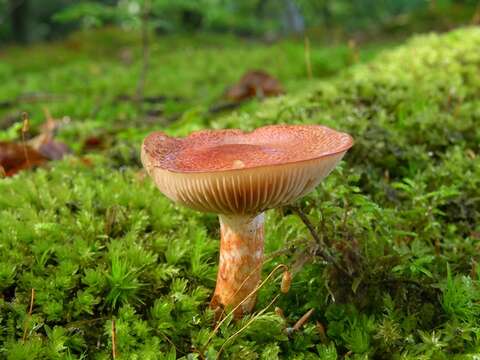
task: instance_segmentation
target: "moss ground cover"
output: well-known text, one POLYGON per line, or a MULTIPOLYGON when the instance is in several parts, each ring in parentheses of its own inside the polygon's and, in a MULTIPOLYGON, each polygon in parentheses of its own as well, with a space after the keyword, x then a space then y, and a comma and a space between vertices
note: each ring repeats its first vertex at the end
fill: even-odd
MULTIPOLYGON (((139 36, 114 29, 105 29, 90 33, 76 33, 63 43, 47 45, 38 45, 27 48, 7 48, 0 55, 0 80, 3 84, 0 93, 0 102, 19 98, 19 107, 0 107, 0 114, 10 119, 18 108, 29 112, 33 123, 37 124, 43 121, 42 105, 46 104, 53 115, 60 117, 67 115, 76 120, 71 128, 75 134, 70 143, 79 141, 78 136, 98 128, 104 131, 126 132, 133 127, 152 128, 152 119, 146 123, 144 117, 139 115, 147 111, 155 111, 155 123, 169 122, 167 117, 187 110, 191 113, 202 112, 209 106, 220 102, 225 89, 236 82, 249 69, 266 69, 283 83, 287 91, 295 91, 304 87, 308 82, 304 58, 304 41, 289 40, 270 45, 257 41, 230 37, 199 35, 191 37, 174 36, 160 37, 152 41, 150 48, 149 77, 145 85, 145 96, 168 97, 156 107, 148 104, 141 109, 131 101, 126 101, 125 97, 134 96, 142 66, 139 36), (39 97, 39 101, 30 100, 33 94, 39 97)), ((312 44, 311 58, 312 72, 315 77, 330 76, 356 61, 356 51, 343 44, 326 48, 312 44)), ((370 59, 376 52, 377 46, 369 46, 359 52, 359 60, 370 59)), ((8 128, 9 122, 3 119, 2 129, 8 128)))
MULTIPOLYGON (((0 356, 12 359, 112 358, 112 325, 115 321, 117 358, 132 359, 216 358, 271 359, 370 359, 474 359, 480 355, 480 293, 477 267, 480 241, 480 29, 468 28, 441 35, 422 35, 325 80, 306 81, 301 43, 281 43, 266 49, 258 44, 235 47, 231 39, 203 40, 202 48, 169 53, 169 43, 155 48, 147 94, 157 95, 161 92, 189 98, 185 105, 171 104, 170 112, 185 111, 174 123, 147 122, 133 103, 114 100, 120 95, 133 92, 139 64, 125 65, 108 51, 94 61, 62 50, 65 60, 44 71, 29 66, 26 50, 18 51, 19 62, 7 58, 0 71, 6 81, 0 92, 1 100, 33 90, 69 94, 63 101, 47 104, 55 116, 71 115, 72 121, 60 134, 82 157, 76 156, 0 181, 0 356), (265 276, 280 263, 288 264, 294 273, 292 288, 251 322, 255 314, 237 323, 227 321, 211 339, 213 314, 208 310, 208 300, 214 285, 218 253, 218 226, 216 217, 177 207, 161 195, 140 171, 138 157, 141 138, 152 129, 161 129, 178 136, 200 128, 240 127, 247 130, 270 123, 320 123, 352 133, 357 142, 338 169, 312 194, 296 205, 309 218, 321 240, 331 249, 338 266, 322 259, 319 245, 291 207, 267 213, 265 276), (250 102, 235 112, 212 117, 202 111, 247 67, 264 66, 284 82, 290 93, 274 100, 250 102), (86 155, 81 152, 82 138, 103 131, 116 135, 111 148, 86 155), (302 329, 288 331, 302 315, 312 308, 316 311, 302 329), (226 46, 225 54, 232 64, 214 62, 219 40, 226 46), (172 69, 181 69, 185 79, 177 78, 172 69), (275 306, 283 310, 285 318, 272 310, 275 306), (31 313, 32 288, 35 294, 31 313)), ((314 51, 317 67, 334 66, 322 75, 335 73, 349 63, 351 54, 347 48, 314 51)), ((275 276, 260 290, 257 310, 265 309, 279 292, 279 276, 275 276)), ((25 104, 35 124, 42 122, 40 104, 25 104)), ((15 124, 1 133, 2 138, 14 138, 15 124)), ((185 40, 169 39, 177 44, 185 40)))

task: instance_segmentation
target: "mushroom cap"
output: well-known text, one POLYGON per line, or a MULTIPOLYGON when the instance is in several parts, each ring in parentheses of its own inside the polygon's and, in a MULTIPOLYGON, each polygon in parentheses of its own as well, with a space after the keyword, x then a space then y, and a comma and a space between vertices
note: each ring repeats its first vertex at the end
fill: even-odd
POLYGON ((222 214, 255 214, 268 209, 288 204, 308 193, 333 169, 353 143, 351 136, 320 125, 272 125, 259 128, 251 132, 245 132, 236 129, 224 130, 206 130, 195 132, 184 138, 170 137, 161 132, 154 132, 144 140, 141 156, 143 165, 160 190, 173 201, 197 210, 222 214))

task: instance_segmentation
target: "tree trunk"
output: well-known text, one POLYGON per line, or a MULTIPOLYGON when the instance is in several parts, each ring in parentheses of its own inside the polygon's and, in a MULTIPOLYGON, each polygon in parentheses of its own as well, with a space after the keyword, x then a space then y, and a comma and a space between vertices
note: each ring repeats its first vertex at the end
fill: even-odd
POLYGON ((28 26, 29 4, 29 0, 9 0, 9 8, 13 38, 16 42, 25 43, 29 41, 28 26))
POLYGON ((305 22, 303 17, 298 7, 293 0, 284 0, 285 7, 284 14, 284 22, 287 33, 300 33, 304 32, 305 28, 305 22))

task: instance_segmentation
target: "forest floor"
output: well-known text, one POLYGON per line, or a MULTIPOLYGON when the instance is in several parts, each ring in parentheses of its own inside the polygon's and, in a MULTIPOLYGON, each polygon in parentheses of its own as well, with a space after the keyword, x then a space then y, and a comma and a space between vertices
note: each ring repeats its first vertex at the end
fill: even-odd
POLYGON ((225 36, 163 37, 152 39, 146 83, 138 92, 143 56, 136 35, 111 29, 74 35, 64 42, 23 48, 10 48, 0 54, 0 146, 26 142, 46 134, 71 148, 63 160, 44 162, 38 169, 27 169, 0 181, 0 357, 11 359, 111 359, 113 343, 117 359, 276 359, 392 359, 473 359, 480 356, 480 290, 479 285, 480 208, 480 29, 472 27, 446 33, 417 36, 399 45, 341 45, 325 47, 312 41, 306 54, 303 39, 268 44, 225 36), (226 321, 214 335, 212 331, 213 313, 207 308, 216 278, 219 233, 217 217, 178 207, 162 195, 141 169, 139 157, 141 141, 150 131, 161 130, 178 137, 203 128, 239 128, 246 130, 277 123, 300 124, 323 124, 352 134, 356 143, 337 169, 313 193, 295 204, 312 223, 315 238, 291 207, 267 212, 265 277, 281 263, 290 266, 294 275, 291 289, 266 308, 279 292, 280 273, 261 288, 255 313, 238 322, 226 321), (286 94, 270 99, 255 98, 238 105, 226 104, 223 93, 250 69, 264 69, 282 84, 286 94), (315 311, 301 328, 293 326, 310 309, 315 311), (323 258, 321 248, 327 248, 336 262, 323 258), (29 113, 22 124, 22 112, 29 113))

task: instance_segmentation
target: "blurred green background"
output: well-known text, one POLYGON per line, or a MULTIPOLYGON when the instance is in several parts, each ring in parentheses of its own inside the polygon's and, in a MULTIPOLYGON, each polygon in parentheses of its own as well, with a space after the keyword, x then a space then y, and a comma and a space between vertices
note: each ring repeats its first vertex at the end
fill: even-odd
POLYGON ((59 38, 77 29, 113 24, 128 28, 139 27, 142 19, 148 18, 149 25, 156 33, 180 33, 200 31, 222 33, 228 32, 244 36, 261 36, 269 39, 302 32, 307 29, 317 35, 330 39, 337 39, 343 36, 376 36, 387 31, 390 35, 430 30, 446 30, 460 24, 467 24, 475 20, 477 1, 471 0, 385 0, 381 1, 369 0, 348 1, 344 0, 242 0, 103 0, 91 1, 59 0, 0 0, 0 44, 13 42, 28 43, 59 38))

